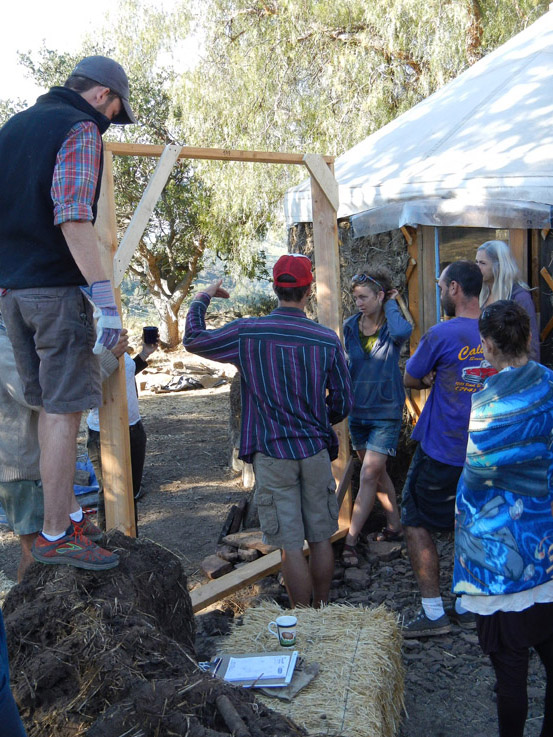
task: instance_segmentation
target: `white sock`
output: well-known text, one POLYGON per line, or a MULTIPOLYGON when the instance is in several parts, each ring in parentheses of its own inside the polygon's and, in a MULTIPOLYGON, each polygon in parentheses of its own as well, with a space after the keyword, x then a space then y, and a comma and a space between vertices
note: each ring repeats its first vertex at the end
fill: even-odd
POLYGON ((78 508, 80 509, 76 512, 70 513, 70 517, 73 522, 80 523, 83 519, 84 515, 83 511, 81 507, 78 508))
POLYGON ((445 613, 441 596, 433 598, 422 598, 422 606, 425 613, 428 618, 433 621, 438 619, 445 614, 445 613))
POLYGON ((54 536, 46 534, 47 533, 42 532, 41 534, 42 534, 44 538, 51 542, 56 541, 60 539, 65 536, 66 532, 54 536))
POLYGON ((456 598, 455 603, 455 609, 456 613, 460 614, 464 614, 470 611, 461 606, 461 598, 460 596, 456 598))

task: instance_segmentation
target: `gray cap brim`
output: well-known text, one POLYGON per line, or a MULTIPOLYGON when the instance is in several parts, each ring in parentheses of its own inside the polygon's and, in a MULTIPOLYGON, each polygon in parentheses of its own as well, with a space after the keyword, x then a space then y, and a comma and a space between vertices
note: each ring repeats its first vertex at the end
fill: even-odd
POLYGON ((129 103, 125 98, 120 97, 122 108, 119 114, 111 120, 112 124, 122 125, 131 124, 136 124, 136 120, 133 113, 129 103))

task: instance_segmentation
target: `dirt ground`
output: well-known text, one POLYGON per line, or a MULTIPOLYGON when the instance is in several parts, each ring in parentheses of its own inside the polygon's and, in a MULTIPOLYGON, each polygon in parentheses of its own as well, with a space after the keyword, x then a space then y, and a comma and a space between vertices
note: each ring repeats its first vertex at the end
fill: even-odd
MULTIPOLYGON (((200 569, 201 559, 214 552, 217 539, 230 505, 237 502, 244 493, 239 477, 229 469, 228 419, 229 415, 229 383, 221 387, 161 395, 143 394, 140 399, 141 412, 148 436, 148 446, 144 485, 147 493, 139 503, 139 537, 151 539, 176 554, 182 563, 190 588, 206 580, 200 569)), ((406 669, 406 715, 398 737, 489 737, 497 733, 493 695, 494 677, 488 661, 481 653, 473 631, 464 632, 455 627, 450 635, 405 643, 404 650, 406 669)), ((385 603, 401 617, 415 614, 420 603, 404 549, 398 548, 388 556, 365 547, 359 568, 345 571, 338 565, 332 591, 332 600, 367 605, 385 603)), ((225 630, 236 606, 222 605, 196 617, 199 634, 197 647, 202 655, 209 655, 211 639, 225 630)), ((530 709, 526 737, 536 737, 540 732, 543 697, 543 675, 537 657, 532 656, 529 683, 530 709)), ((15 579, 18 556, 17 538, 0 527, 0 568, 8 578, 15 579)), ((263 591, 284 601, 284 593, 274 577, 238 596, 243 604, 263 591)), ((442 589, 447 600, 451 577, 452 541, 446 536, 439 543, 445 563, 442 573, 442 589)))

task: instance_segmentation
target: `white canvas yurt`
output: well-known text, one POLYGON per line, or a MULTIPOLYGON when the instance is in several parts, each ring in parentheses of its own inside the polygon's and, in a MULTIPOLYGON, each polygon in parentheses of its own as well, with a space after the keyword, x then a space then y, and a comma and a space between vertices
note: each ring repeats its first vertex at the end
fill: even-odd
MULTIPOLYGON (((551 316, 550 290, 539 271, 544 267, 553 273, 553 246, 548 246, 553 204, 553 9, 540 19, 419 104, 336 159, 335 174, 339 187, 338 221, 347 219, 351 236, 356 239, 402 228, 415 269, 408 285, 410 309, 418 324, 418 334, 439 319, 435 283, 441 262, 461 257, 472 258, 479 242, 497 237, 508 240, 526 279, 536 288, 536 307, 542 311, 542 328, 551 316)), ((308 181, 286 192, 285 211, 288 227, 311 222, 311 194, 308 181)))

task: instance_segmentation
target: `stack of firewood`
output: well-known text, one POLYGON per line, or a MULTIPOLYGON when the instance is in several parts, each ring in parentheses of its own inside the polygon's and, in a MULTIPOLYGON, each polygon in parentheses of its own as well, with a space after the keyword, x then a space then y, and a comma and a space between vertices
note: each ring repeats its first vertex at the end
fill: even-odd
POLYGON ((248 526, 256 520, 256 515, 252 511, 251 495, 247 495, 237 505, 233 505, 230 509, 220 534, 215 554, 206 557, 201 564, 202 569, 210 579, 215 579, 246 563, 254 561, 261 556, 272 552, 278 548, 263 543, 261 530, 255 526, 248 526))

